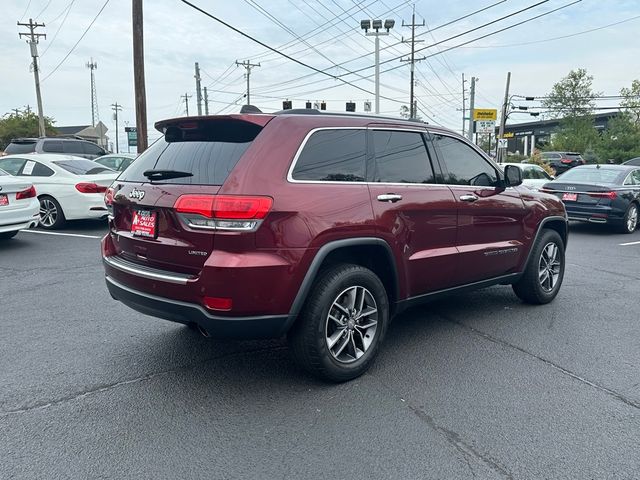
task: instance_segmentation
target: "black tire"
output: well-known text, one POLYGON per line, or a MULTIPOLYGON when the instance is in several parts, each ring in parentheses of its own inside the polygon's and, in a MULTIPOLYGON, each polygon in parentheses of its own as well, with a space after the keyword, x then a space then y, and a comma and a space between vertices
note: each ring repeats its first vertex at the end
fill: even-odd
POLYGON ((39 197, 40 205, 40 219, 39 226, 45 229, 53 230, 62 228, 65 225, 66 221, 63 210, 57 200, 52 197, 44 194, 43 196, 39 197))
POLYGON ((371 365, 383 340, 389 321, 389 302, 384 286, 378 277, 370 270, 360 266, 351 264, 339 264, 322 271, 314 284, 298 319, 288 335, 289 346, 295 360, 300 366, 313 375, 327 381, 342 382, 353 379, 363 374, 371 365), (348 317, 336 304, 348 303, 352 300, 355 307, 348 317), (334 342, 334 346, 329 346, 329 342, 334 342), (341 345, 343 350, 339 352, 341 345))
POLYGON ((521 278, 512 285, 514 292, 522 301, 532 304, 545 304, 551 302, 558 293, 563 280, 565 268, 565 254, 564 243, 557 231, 550 229, 544 229, 533 246, 529 261, 521 278), (556 250, 555 256, 556 261, 548 262, 550 245, 554 246, 556 250), (548 267, 546 277, 541 270, 548 267))
POLYGON ((629 234, 633 233, 636 229, 638 224, 638 218, 639 212, 638 207, 635 203, 631 203, 627 209, 623 218, 623 220, 618 226, 617 230, 621 233, 629 234))
POLYGON ((10 239, 14 237, 18 234, 18 231, 13 231, 11 232, 6 232, 0 233, 0 240, 6 240, 10 239))

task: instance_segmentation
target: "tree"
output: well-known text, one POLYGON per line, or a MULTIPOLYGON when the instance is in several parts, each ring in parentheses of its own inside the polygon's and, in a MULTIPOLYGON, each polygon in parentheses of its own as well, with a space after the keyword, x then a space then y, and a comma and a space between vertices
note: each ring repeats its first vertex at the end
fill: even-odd
MULTIPOLYGON (((0 150, 4 150, 11 141, 12 138, 25 137, 39 137, 38 116, 32 112, 20 112, 18 113, 5 114, 0 120, 0 150)), ((46 135, 52 135, 57 132, 52 124, 56 122, 50 117, 45 117, 45 129, 46 135)))
POLYGON ((579 69, 570 71, 569 74, 553 86, 551 91, 541 103, 551 113, 559 117, 568 117, 572 118, 583 117, 592 114, 596 105, 594 99, 602 94, 594 92, 592 86, 593 80, 593 76, 588 75, 586 69, 579 69))
POLYGON ((548 109, 550 113, 561 118, 560 128, 553 138, 551 146, 553 150, 577 151, 581 153, 595 149, 599 141, 598 133, 594 128, 594 121, 592 115, 595 108, 595 98, 602 94, 594 92, 592 87, 593 77, 589 75, 585 69, 571 70, 568 75, 553 86, 551 91, 542 102, 543 106, 548 109))
POLYGON ((636 125, 640 125, 640 80, 637 79, 632 81, 631 88, 623 88, 620 90, 620 94, 623 98, 620 102, 620 106, 628 113, 632 122, 636 125))
MULTIPOLYGON (((400 117, 407 119, 410 119, 410 110, 408 106, 404 105, 403 104, 400 108, 400 117)), ((414 117, 415 121, 416 120, 422 121, 422 117, 416 113, 414 117)))
POLYGON ((633 116, 627 112, 622 112, 616 116, 611 118, 608 123, 607 128, 603 133, 601 139, 600 144, 596 151, 600 159, 604 161, 611 159, 618 163, 620 163, 631 158, 640 157, 640 124, 636 123, 633 116))

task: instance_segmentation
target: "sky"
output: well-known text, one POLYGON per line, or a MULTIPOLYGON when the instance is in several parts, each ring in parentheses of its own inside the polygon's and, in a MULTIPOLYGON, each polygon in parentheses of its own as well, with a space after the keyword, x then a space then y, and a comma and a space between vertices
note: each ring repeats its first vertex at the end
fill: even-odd
MULTIPOLYGON (((189 0, 194 4, 255 39, 307 65, 300 65, 254 42, 178 0, 144 1, 145 72, 150 140, 160 136, 152 127, 157 120, 186 114, 184 96, 188 95, 189 114, 197 113, 194 62, 200 63, 202 82, 209 90, 209 113, 237 113, 246 99, 245 69, 234 62, 250 61, 261 66, 252 68, 250 80, 251 103, 266 112, 280 110, 284 99, 292 100, 294 108, 303 108, 306 101, 326 101, 328 110, 344 112, 346 101, 356 102, 356 111, 363 111, 365 101, 374 102, 374 40, 360 29, 360 19, 395 19, 395 25, 388 36, 380 36, 380 110, 383 115, 398 116, 402 105, 409 106, 410 74, 408 59, 411 33, 411 15, 415 5, 416 26, 416 59, 427 57, 415 64, 415 92, 422 119, 460 131, 462 126, 462 78, 477 77, 475 108, 501 108, 507 72, 511 71, 511 95, 543 96, 572 69, 585 68, 593 78, 594 91, 616 96, 622 87, 629 87, 633 79, 640 79, 640 0, 583 0, 571 5, 576 0, 272 0, 189 0)), ((98 66, 95 72, 99 114, 113 141, 115 125, 111 105, 116 102, 124 107, 119 116, 121 149, 125 149, 124 124, 135 125, 131 12, 131 0, 2 0, 3 13, 0 17, 0 115, 29 106, 35 109, 36 101, 29 46, 19 37, 17 21, 45 23, 37 31, 48 35, 38 43, 44 113, 59 126, 91 124, 90 70, 85 65, 92 59, 98 66)), ((509 123, 535 120, 527 114, 509 116, 509 123)), ((600 106, 617 106, 617 100, 601 100, 600 106)), ((470 81, 465 84, 468 107, 470 81)))

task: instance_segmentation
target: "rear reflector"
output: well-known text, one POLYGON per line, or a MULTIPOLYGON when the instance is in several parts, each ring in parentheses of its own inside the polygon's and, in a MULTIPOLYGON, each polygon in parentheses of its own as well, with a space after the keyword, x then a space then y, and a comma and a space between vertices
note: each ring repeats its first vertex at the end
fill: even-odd
POLYGON ((36 191, 34 186, 32 185, 31 187, 25 190, 16 193, 16 200, 26 199, 35 197, 36 195, 36 191))
POLYGON ((98 185, 93 183, 82 182, 75 185, 76 190, 82 193, 103 193, 107 191, 107 187, 98 185))
POLYGON ((224 311, 230 311, 232 308, 232 298, 210 297, 204 297, 203 302, 205 307, 211 310, 224 311))
POLYGON ((598 198, 607 198, 611 200, 613 200, 617 197, 617 193, 614 191, 610 191, 608 192, 592 192, 587 194, 591 197, 598 198))

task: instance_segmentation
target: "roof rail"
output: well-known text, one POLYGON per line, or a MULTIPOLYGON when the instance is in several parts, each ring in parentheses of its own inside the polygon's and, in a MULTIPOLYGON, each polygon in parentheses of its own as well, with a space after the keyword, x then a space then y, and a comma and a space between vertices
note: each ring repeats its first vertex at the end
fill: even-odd
POLYGON ((387 120, 411 122, 417 123, 428 124, 428 122, 416 119, 409 119, 398 117, 383 116, 374 114, 354 113, 336 112, 322 111, 315 109, 300 108, 298 109, 290 109, 277 111, 272 114, 275 115, 285 115, 289 114, 296 115, 327 115, 334 116, 357 117, 368 118, 382 120, 387 120))

